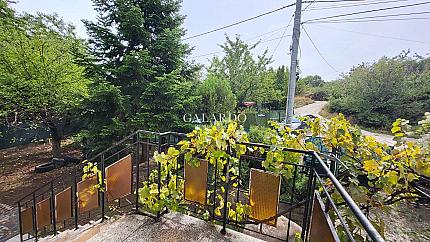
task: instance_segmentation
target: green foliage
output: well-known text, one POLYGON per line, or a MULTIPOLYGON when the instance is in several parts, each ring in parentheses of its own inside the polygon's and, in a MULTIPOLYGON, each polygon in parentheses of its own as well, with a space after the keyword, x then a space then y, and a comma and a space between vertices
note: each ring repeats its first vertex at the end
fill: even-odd
POLYGON ((154 159, 156 163, 161 165, 160 180, 160 187, 158 187, 158 170, 152 171, 148 180, 143 183, 143 187, 138 189, 139 197, 139 202, 147 209, 153 212, 159 212, 166 208, 175 211, 179 208, 179 204, 184 201, 183 194, 183 187, 184 183, 183 179, 177 179, 177 164, 180 153, 177 149, 170 147, 166 153, 162 152, 163 153, 154 152, 154 159))
MULTIPOLYGON (((430 176, 430 169, 429 148, 421 144, 410 142, 405 139, 405 134, 408 128, 408 121, 403 119, 397 119, 392 125, 392 132, 395 137, 396 145, 391 149, 386 144, 378 142, 372 137, 362 135, 359 129, 353 126, 341 114, 331 119, 324 124, 318 119, 309 123, 314 136, 322 136, 324 145, 329 148, 343 151, 340 157, 341 161, 347 167, 348 172, 342 173, 339 179, 347 189, 349 193, 362 209, 376 208, 379 209, 395 204, 403 200, 416 200, 420 195, 414 188, 413 183, 421 176, 430 176)), ((348 216, 345 209, 343 212, 347 218, 349 227, 359 238, 361 235, 361 227, 357 221, 348 216)), ((379 224, 379 230, 383 235, 383 225, 377 213, 372 216, 373 224, 379 224)), ((333 198, 336 204, 342 202, 341 196, 334 191, 333 198)))
POLYGON ((276 71, 275 82, 275 88, 278 90, 282 90, 282 93, 284 97, 286 97, 288 92, 288 88, 289 72, 288 67, 286 67, 283 65, 279 67, 278 67, 276 71))
POLYGON ((207 114, 212 114, 233 112, 236 106, 236 100, 235 96, 232 91, 230 85, 228 81, 214 75, 209 74, 203 82, 204 83, 200 84, 197 90, 198 95, 200 95, 202 99, 200 111, 207 114))
POLYGON ((421 126, 418 130, 418 133, 422 135, 430 133, 430 112, 426 112, 423 120, 422 120, 417 123, 421 126))
MULTIPOLYGON (((250 211, 249 206, 240 202, 233 206, 229 200, 226 204, 221 194, 225 192, 225 186, 238 187, 238 160, 241 155, 245 153, 245 146, 237 143, 248 141, 245 132, 239 128, 237 123, 232 122, 225 126, 217 124, 209 128, 202 129, 197 128, 187 135, 189 139, 178 143, 179 149, 171 147, 167 152, 155 153, 154 158, 155 162, 161 166, 161 185, 158 189, 158 171, 153 171, 150 176, 149 181, 143 183, 143 187, 139 189, 139 200, 145 208, 151 211, 156 212, 160 211, 165 208, 173 210, 177 210, 180 203, 185 202, 183 196, 183 179, 177 179, 176 174, 177 164, 179 156, 183 156, 186 162, 192 166, 200 166, 200 159, 207 159, 212 166, 217 166, 217 182, 220 190, 216 192, 215 200, 218 205, 215 209, 215 215, 221 216, 222 208, 226 205, 228 209, 228 217, 232 219, 243 220, 249 215, 250 211), (229 163, 229 168, 226 174, 225 167, 229 163), (176 188, 176 179, 179 183, 176 188), (231 151, 234 156, 226 151, 231 151)), ((214 205, 212 199, 208 205, 214 205)), ((215 191, 209 191, 209 195, 215 191)), ((204 217, 208 218, 208 212, 204 217)), ((232 195, 236 191, 231 191, 232 195)))
POLYGON ((265 127, 253 125, 251 125, 249 130, 248 135, 250 141, 256 143, 264 143, 265 139, 266 141, 267 128, 265 127))
POLYGON ((93 86, 92 94, 87 102, 93 111, 84 117, 92 124, 80 135, 89 140, 93 140, 88 148, 95 151, 106 141, 113 142, 123 135, 137 129, 148 129, 156 131, 176 130, 181 131, 190 129, 181 122, 183 114, 195 108, 198 98, 193 90, 195 75, 197 67, 185 61, 185 57, 190 53, 190 47, 180 42, 184 32, 181 26, 185 17, 179 14, 180 6, 180 1, 163 0, 159 1, 141 0, 137 1, 125 0, 92 0, 98 13, 97 22, 84 21, 89 35, 89 46, 90 54, 82 57, 82 63, 86 66, 87 74, 94 78, 97 84, 93 86), (98 114, 103 112, 108 104, 113 105, 113 112, 106 112, 104 120, 98 119, 98 114), (105 130, 105 135, 91 136, 101 130, 105 130), (99 103, 104 104, 99 108, 92 103, 99 103), (110 100, 110 93, 115 93, 114 99, 110 100))
POLYGON ((98 190, 104 192, 104 188, 103 183, 101 171, 102 170, 98 169, 97 163, 87 162, 89 161, 85 160, 81 163, 86 163, 85 167, 84 165, 82 172, 83 170, 82 181, 83 181, 89 178, 91 178, 95 176, 97 177, 98 183, 91 189, 98 190))
MULTIPOLYGON (((301 174, 296 180, 292 182, 293 164, 300 164, 303 158, 301 154, 286 151, 282 151, 282 147, 319 151, 318 147, 307 141, 307 134, 311 134, 315 137, 321 137, 325 147, 331 150, 341 150, 340 159, 347 170, 339 175, 338 179, 360 207, 365 210, 386 208, 403 200, 415 200, 420 196, 412 184, 421 176, 430 176, 429 147, 405 140, 405 134, 409 129, 408 120, 398 119, 392 124, 392 132, 395 137, 396 144, 393 149, 384 144, 378 142, 372 137, 362 135, 359 129, 351 124, 341 114, 323 123, 319 118, 307 122, 309 126, 302 130, 291 130, 288 126, 272 123, 270 127, 255 135, 256 130, 251 131, 251 135, 257 137, 258 141, 269 144, 271 148, 267 150, 260 147, 246 147, 238 142, 248 142, 248 135, 233 122, 226 126, 219 124, 203 129, 197 128, 187 135, 188 139, 178 143, 179 149, 171 148, 165 153, 156 153, 154 157, 156 162, 162 164, 161 175, 162 184, 159 192, 156 181, 157 171, 152 172, 149 182, 144 182, 144 187, 139 190, 140 201, 150 210, 159 211, 165 206, 175 210, 183 200, 183 182, 180 178, 178 188, 170 183, 176 181, 177 158, 183 155, 185 162, 192 166, 199 166, 201 159, 208 160, 211 165, 218 167, 217 174, 219 187, 215 197, 218 205, 214 214, 220 216, 225 201, 221 195, 225 190, 226 185, 236 187, 240 184, 246 186, 248 171, 241 166, 243 178, 238 178, 238 162, 241 156, 247 152, 254 156, 263 158, 261 164, 264 169, 280 175, 287 184, 295 183, 299 197, 304 196, 300 194, 307 183, 305 175, 301 174), (229 163, 229 169, 226 174, 224 168, 229 163)), ((328 180, 322 180, 343 215, 357 240, 362 240, 363 233, 361 226, 344 204, 342 199, 328 180)), ((240 203, 234 205, 227 201, 228 213, 229 218, 246 219, 251 210, 248 206, 240 203)), ((375 225, 383 235, 383 220, 376 214, 370 217, 375 225)), ((340 236, 347 236, 341 231, 340 224, 337 224, 340 236)), ((230 196, 234 196, 234 191, 230 191, 230 196)), ((215 192, 209 190, 209 195, 215 192)), ((421 126, 427 125, 423 121, 421 126)), ((289 199, 288 195, 282 199, 289 199)), ((205 213, 207 219, 209 214, 205 213)), ((212 200, 209 205, 213 204, 212 200)))
POLYGON ((87 88, 90 82, 84 75, 84 69, 76 63, 76 55, 85 51, 82 41, 75 37, 74 26, 64 23, 58 16, 39 14, 34 16, 29 14, 16 15, 7 6, 4 1, 1 1, 2 14, 6 15, 0 22, 0 115, 10 126, 22 122, 44 125, 50 129, 53 140, 53 155, 57 157, 61 156, 60 143, 64 136, 64 127, 68 125, 87 94, 87 88))
POLYGON ((430 76, 430 58, 409 58, 406 54, 391 58, 382 58, 376 62, 371 64, 362 64, 352 69, 350 73, 344 76, 339 80, 332 83, 330 102, 330 109, 334 112, 341 112, 348 116, 353 118, 354 122, 368 127, 389 129, 391 123, 395 121, 398 117, 404 118, 416 123, 424 111, 430 109, 430 84, 429 80, 430 76))
POLYGON ((232 90, 236 97, 239 104, 246 101, 253 101, 261 104, 271 102, 282 98, 282 91, 275 88, 275 78, 276 74, 274 70, 268 71, 268 64, 270 64, 271 60, 267 55, 267 50, 260 56, 255 59, 251 52, 259 44, 248 45, 237 36, 234 40, 230 39, 227 35, 226 42, 220 47, 225 51, 225 56, 222 58, 214 57, 211 61, 211 65, 208 70, 208 73, 229 81, 232 90))

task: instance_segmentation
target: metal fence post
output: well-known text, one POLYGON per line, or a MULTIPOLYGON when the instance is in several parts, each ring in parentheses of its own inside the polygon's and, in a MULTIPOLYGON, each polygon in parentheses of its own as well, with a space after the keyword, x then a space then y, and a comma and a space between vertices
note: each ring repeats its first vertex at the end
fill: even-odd
POLYGON ((101 221, 103 222, 105 219, 105 180, 105 163, 104 154, 102 154, 101 157, 101 189, 99 189, 99 191, 101 195, 101 202, 102 216, 101 221))
POLYGON ((18 203, 18 213, 19 227, 20 241, 23 241, 22 226, 21 210, 21 204, 19 200, 18 203))
POLYGON ((74 194, 73 192, 74 202, 74 214, 75 230, 79 229, 78 228, 78 218, 79 214, 78 209, 78 203, 77 180, 77 170, 75 166, 74 171, 74 182, 73 186, 74 194))
MULTIPOLYGON (((228 195, 229 177, 229 166, 230 158, 228 158, 224 167, 224 172, 223 172, 225 177, 224 190, 225 188, 224 198, 223 217, 221 234, 225 235, 226 233, 226 227, 228 216, 227 217, 228 210, 227 212, 228 195)), ((231 151, 230 146, 229 144, 227 148, 227 152, 230 156, 231 155, 231 151)))
MULTIPOLYGON (((161 165, 159 162, 157 165, 158 172, 157 177, 158 193, 158 197, 157 195, 158 200, 160 199, 161 187, 161 165)), ((159 135, 158 146, 158 152, 161 153, 162 151, 162 137, 163 136, 159 135)), ((161 216, 161 215, 160 211, 157 211, 156 218, 157 222, 161 216)))
POLYGON ((305 203, 305 207, 302 225, 302 232, 301 237, 306 241, 307 232, 309 220, 310 213, 313 200, 313 193, 312 189, 313 185, 313 179, 315 163, 315 159, 314 155, 312 155, 311 166, 307 169, 309 169, 308 183, 307 192, 307 202, 305 203))
MULTIPOLYGON (((295 187, 297 176, 297 171, 298 167, 297 164, 294 168, 293 181, 293 185, 292 185, 290 201, 290 206, 292 206, 294 202, 295 187)), ((288 242, 289 240, 290 227, 291 223, 292 209, 290 209, 288 217, 287 235, 286 241, 288 242)))
POLYGON ((56 224, 56 213, 55 198, 53 182, 51 181, 51 212, 54 233, 55 237, 57 233, 56 224))
POLYGON ((35 233, 35 241, 39 240, 38 239, 38 230, 37 226, 36 211, 36 199, 35 192, 33 192, 33 207, 32 211, 33 215, 33 226, 35 233))
MULTIPOLYGON (((138 192, 139 186, 139 174, 140 156, 141 146, 140 145, 140 134, 141 133, 137 132, 137 144, 136 161, 136 165, 135 163, 136 169, 136 175, 135 190, 136 188, 135 206, 136 214, 139 210, 139 190, 138 192)), ((148 168, 149 170, 149 167, 148 168)))

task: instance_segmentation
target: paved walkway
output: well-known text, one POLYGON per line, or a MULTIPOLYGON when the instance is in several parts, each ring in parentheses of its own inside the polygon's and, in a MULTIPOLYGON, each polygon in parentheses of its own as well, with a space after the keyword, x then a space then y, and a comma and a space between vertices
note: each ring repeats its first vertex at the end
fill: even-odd
MULTIPOLYGON (((319 113, 328 102, 326 101, 315 101, 314 103, 300 107, 300 108, 295 109, 295 114, 300 116, 309 115, 309 114, 320 117, 320 118, 324 119, 319 113)), ((371 136, 375 138, 378 142, 385 143, 389 145, 394 145, 396 141, 392 141, 394 136, 385 134, 379 133, 370 132, 365 130, 361 130, 363 135, 367 136, 371 136)))
POLYGON ((18 229, 18 213, 17 208, 4 204, 0 204, 0 241, 4 241, 12 236, 17 233, 18 229))
POLYGON ((221 227, 193 217, 173 212, 171 212, 161 217, 161 221, 157 222, 153 219, 146 216, 132 214, 123 216, 106 221, 102 223, 93 223, 93 225, 84 227, 77 230, 70 230, 62 232, 55 237, 46 238, 39 240, 40 242, 67 241, 110 242, 126 241, 133 242, 153 242, 188 241, 210 242, 225 241, 250 242, 258 242, 263 241, 245 234, 228 229, 226 236, 220 233, 221 227))

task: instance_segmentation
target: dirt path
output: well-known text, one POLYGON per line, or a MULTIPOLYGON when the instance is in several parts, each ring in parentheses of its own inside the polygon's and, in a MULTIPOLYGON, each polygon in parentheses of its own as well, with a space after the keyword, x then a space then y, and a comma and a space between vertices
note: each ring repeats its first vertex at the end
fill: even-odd
MULTIPOLYGON (((48 162, 52 159, 50 143, 33 143, 16 147, 0 150, 0 241, 3 241, 18 232, 18 226, 17 201, 25 195, 30 193, 37 188, 55 178, 62 177, 62 178, 69 177, 73 174, 73 167, 69 166, 58 168, 46 173, 35 173, 34 168, 38 165, 48 162)), ((80 152, 71 147, 67 147, 63 149, 63 155, 74 156, 80 156, 80 152)))
MULTIPOLYGON (((295 109, 295 114, 300 116, 309 115, 309 114, 323 118, 319 113, 320 113, 324 106, 328 104, 328 102, 326 101, 315 101, 314 103, 295 109)), ((365 130, 361 130, 363 135, 367 136, 371 136, 375 138, 378 142, 385 143, 389 145, 394 145, 396 141, 393 141, 393 136, 385 134, 379 133, 370 132, 365 130)))
POLYGON ((328 102, 326 101, 315 101, 314 103, 297 108, 294 110, 294 114, 299 116, 303 116, 311 114, 312 115, 317 116, 322 118, 323 117, 319 115, 319 113, 328 102))
MULTIPOLYGON (((71 175, 73 170, 71 166, 61 167, 45 173, 35 173, 34 168, 38 165, 49 162, 52 159, 50 143, 34 143, 31 144, 0 150, 0 203, 6 204, 10 206, 15 206, 17 201, 23 196, 33 191, 33 190, 57 177, 66 177, 71 175)), ((80 152, 70 147, 63 148, 63 154, 69 156, 80 156, 80 152)))

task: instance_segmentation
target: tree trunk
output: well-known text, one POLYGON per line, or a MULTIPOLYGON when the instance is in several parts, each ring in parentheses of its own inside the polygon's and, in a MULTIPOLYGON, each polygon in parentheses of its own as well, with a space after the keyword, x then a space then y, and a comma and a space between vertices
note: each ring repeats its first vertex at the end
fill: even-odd
POLYGON ((61 139, 57 139, 53 138, 51 142, 52 146, 52 154, 54 158, 60 158, 62 157, 61 144, 61 139))
POLYGON ((52 154, 54 158, 62 158, 61 143, 63 136, 62 127, 58 127, 58 125, 56 126, 52 125, 49 127, 51 134, 51 138, 52 138, 51 142, 52 150, 52 154))

